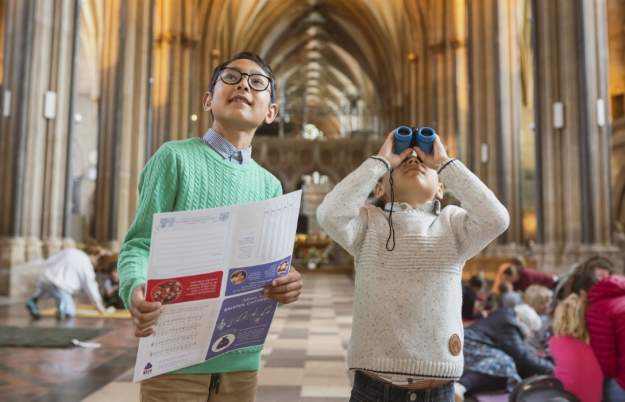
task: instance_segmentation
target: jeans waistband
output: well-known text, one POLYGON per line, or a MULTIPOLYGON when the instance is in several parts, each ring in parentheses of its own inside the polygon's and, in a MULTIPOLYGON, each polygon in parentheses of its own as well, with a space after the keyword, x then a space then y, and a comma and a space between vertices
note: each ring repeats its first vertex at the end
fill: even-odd
POLYGON ((361 371, 355 371, 354 388, 368 395, 373 396, 384 402, 417 402, 448 402, 453 400, 453 382, 435 388, 425 389, 410 389, 372 378, 361 371))

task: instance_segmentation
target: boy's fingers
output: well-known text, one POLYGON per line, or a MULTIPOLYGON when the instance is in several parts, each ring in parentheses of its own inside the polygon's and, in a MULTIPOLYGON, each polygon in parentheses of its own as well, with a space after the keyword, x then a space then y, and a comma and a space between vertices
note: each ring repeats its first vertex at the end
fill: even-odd
POLYGON ((154 327, 157 321, 157 319, 154 319, 147 322, 139 323, 141 324, 137 325, 137 330, 143 331, 143 330, 154 327))
POLYGON ((158 302, 150 302, 142 301, 138 303, 137 303, 136 307, 139 312, 142 313, 149 313, 160 309, 162 303, 158 302))
POLYGON ((135 332, 135 336, 138 337, 146 337, 151 335, 154 333, 153 329, 149 328, 148 329, 142 330, 136 329, 135 332))
POLYGON ((417 154, 417 155, 422 162, 425 162, 431 158, 432 158, 432 156, 428 154, 426 154, 423 150, 418 147, 416 147, 414 148, 417 154))
POLYGON ((159 309, 148 313, 141 313, 138 317, 141 322, 145 322, 150 321, 157 319, 160 315, 161 314, 161 310, 159 309))
POLYGON ((290 273, 285 276, 284 276, 274 279, 270 285, 270 289, 272 287, 276 288, 275 287, 289 283, 291 280, 289 277, 290 273))
POLYGON ((283 304, 287 304, 296 301, 301 293, 300 289, 294 291, 278 295, 268 295, 268 297, 275 301, 276 301, 283 304))
POLYGON ((280 286, 276 286, 268 288, 267 287, 266 294, 271 294, 276 295, 286 293, 291 291, 298 290, 302 288, 302 283, 299 281, 295 281, 280 286))
POLYGON ((290 272, 285 276, 280 277, 273 280, 271 286, 275 288, 277 286, 283 285, 292 282, 299 281, 301 278, 301 274, 293 268, 292 268, 290 272))
POLYGON ((295 292, 290 292, 280 297, 279 298, 279 302, 285 304, 287 304, 296 301, 301 293, 300 291, 293 291, 295 292))
POLYGON ((401 160, 403 161, 405 159, 412 153, 413 149, 409 147, 409 148, 406 149, 399 155, 401 160))

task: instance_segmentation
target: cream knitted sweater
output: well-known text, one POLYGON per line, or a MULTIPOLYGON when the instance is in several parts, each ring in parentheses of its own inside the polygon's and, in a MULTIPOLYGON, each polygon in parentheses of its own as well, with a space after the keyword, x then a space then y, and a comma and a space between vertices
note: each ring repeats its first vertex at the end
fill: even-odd
POLYGON ((439 178, 453 195, 461 201, 462 207, 446 206, 438 216, 433 212, 433 203, 393 212, 396 243, 395 249, 389 253, 385 246, 389 231, 386 212, 374 206, 365 207, 366 200, 379 178, 388 171, 381 161, 370 158, 338 184, 326 197, 317 210, 317 217, 323 229, 355 258, 356 274, 352 333, 348 353, 349 369, 361 369, 390 374, 403 374, 416 377, 456 379, 461 376, 463 368, 463 344, 461 272, 465 261, 478 253, 508 227, 509 217, 507 210, 487 187, 459 161, 452 162, 441 171, 439 178))

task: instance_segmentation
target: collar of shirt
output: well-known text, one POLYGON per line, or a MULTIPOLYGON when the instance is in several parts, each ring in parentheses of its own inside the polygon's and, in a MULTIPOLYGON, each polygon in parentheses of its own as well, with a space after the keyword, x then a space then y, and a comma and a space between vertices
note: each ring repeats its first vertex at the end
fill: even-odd
POLYGON ((251 158, 252 147, 249 146, 241 150, 237 149, 234 145, 212 128, 209 128, 203 137, 203 141, 225 159, 235 163, 243 165, 250 162, 251 158))
POLYGON ((434 212, 434 201, 430 201, 416 207, 414 207, 408 203, 402 202, 386 203, 384 211, 390 212, 391 208, 391 204, 393 207, 393 211, 407 211, 411 210, 427 212, 434 212))

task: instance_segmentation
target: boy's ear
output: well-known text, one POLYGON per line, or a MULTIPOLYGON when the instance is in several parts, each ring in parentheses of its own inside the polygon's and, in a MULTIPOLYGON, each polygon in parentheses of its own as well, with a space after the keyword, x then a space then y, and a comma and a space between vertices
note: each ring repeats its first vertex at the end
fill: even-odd
POLYGON ((212 94, 209 92, 207 92, 203 95, 202 100, 202 104, 204 111, 209 111, 211 110, 212 102, 212 94))
POLYGON ((278 114, 278 104, 274 103, 270 103, 266 116, 264 120, 266 124, 270 124, 274 121, 278 114))
POLYGON ((385 194, 383 186, 381 182, 377 182, 374 189, 374 196, 377 198, 383 198, 385 194))
POLYGON ((444 187, 443 183, 440 183, 439 181, 439 185, 437 191, 435 195, 435 198, 442 200, 444 196, 444 187))

